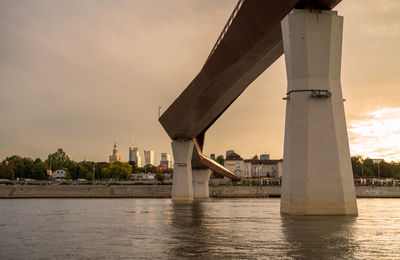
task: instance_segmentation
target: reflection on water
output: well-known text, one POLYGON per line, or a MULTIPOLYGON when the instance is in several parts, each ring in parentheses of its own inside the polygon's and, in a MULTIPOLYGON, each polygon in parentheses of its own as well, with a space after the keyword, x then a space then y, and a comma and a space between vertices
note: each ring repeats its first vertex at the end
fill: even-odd
POLYGON ((170 255, 172 259, 177 257, 188 256, 195 256, 201 254, 207 247, 207 241, 213 238, 209 236, 213 233, 207 229, 207 227, 202 225, 204 218, 203 202, 197 202, 181 203, 172 203, 172 211, 171 226, 175 231, 172 239, 176 241, 170 249, 170 255))
POLYGON ((0 259, 171 259, 195 257, 202 259, 363 259, 375 259, 379 258, 400 259, 400 221, 400 200, 390 199, 358 199, 359 217, 301 217, 281 216, 279 212, 279 199, 219 199, 188 203, 174 203, 167 199, 120 199, 110 200, 38 199, 36 200, 0 200, 0 259))
POLYGON ((302 216, 282 216, 282 229, 290 248, 287 255, 297 259, 337 259, 354 258, 353 254, 357 249, 357 243, 354 239, 353 235, 355 231, 354 225, 357 217, 351 216, 310 216, 306 217, 302 216))

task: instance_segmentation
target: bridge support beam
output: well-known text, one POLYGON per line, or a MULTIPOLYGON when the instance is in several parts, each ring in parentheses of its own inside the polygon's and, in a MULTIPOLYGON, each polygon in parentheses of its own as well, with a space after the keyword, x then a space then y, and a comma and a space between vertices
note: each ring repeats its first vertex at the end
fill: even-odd
POLYGON ((191 161, 192 157, 193 149, 194 144, 192 140, 182 141, 178 140, 174 140, 171 144, 174 158, 174 164, 173 181, 171 199, 177 201, 189 201, 193 200, 194 196, 193 190, 192 171, 191 161))
POLYGON ((212 171, 209 169, 193 169, 192 174, 193 172, 193 185, 194 199, 208 199, 209 197, 209 182, 210 176, 212 171))
POLYGON ((283 176, 281 200, 281 213, 292 215, 357 215, 357 208, 349 148, 340 77, 343 23, 343 17, 337 15, 337 11, 323 11, 295 10, 282 21, 282 28, 288 83, 285 130, 283 176))

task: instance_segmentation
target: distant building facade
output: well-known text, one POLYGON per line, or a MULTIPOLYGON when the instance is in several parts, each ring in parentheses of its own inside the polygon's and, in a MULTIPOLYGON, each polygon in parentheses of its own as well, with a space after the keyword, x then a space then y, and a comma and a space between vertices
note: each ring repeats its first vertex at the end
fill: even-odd
POLYGON ((248 177, 249 177, 246 172, 246 169, 244 164, 244 160, 241 156, 234 152, 231 152, 225 159, 224 163, 224 167, 243 178, 248 177))
POLYGON ((53 171, 51 174, 51 178, 56 179, 65 179, 67 171, 66 169, 60 169, 53 171))
POLYGON ((232 149, 233 150, 228 150, 227 149, 225 158, 227 158, 231 153, 235 153, 236 152, 232 149))
POLYGON ((144 163, 145 167, 147 165, 154 165, 154 151, 150 150, 144 150, 144 154, 145 164, 144 163))
POLYGON ((244 161, 246 169, 247 169, 249 176, 249 177, 256 178, 263 178, 267 177, 276 178, 282 177, 283 167, 283 161, 282 159, 278 160, 260 160, 250 159, 244 161))
POLYGON ((160 165, 164 165, 168 168, 172 168, 172 164, 171 157, 169 154, 165 153, 161 153, 161 156, 160 165))
POLYGON ((109 163, 113 163, 117 161, 122 161, 122 157, 119 155, 118 148, 116 141, 115 142, 113 152, 113 154, 109 156, 109 163))
POLYGON ((260 160, 270 160, 270 154, 260 154, 260 160))
MULTIPOLYGON (((241 156, 234 152, 227 156, 224 163, 224 167, 243 178, 266 178, 268 177, 273 178, 277 178, 282 177, 283 169, 283 159, 278 160, 262 159, 248 159, 244 160, 241 156)), ((268 157, 261 155, 260 154, 260 158, 269 158, 269 154, 268 157)))
POLYGON ((131 146, 130 148, 129 146, 129 161, 133 161, 135 162, 137 167, 142 167, 141 164, 141 158, 139 150, 139 147, 135 147, 131 146))

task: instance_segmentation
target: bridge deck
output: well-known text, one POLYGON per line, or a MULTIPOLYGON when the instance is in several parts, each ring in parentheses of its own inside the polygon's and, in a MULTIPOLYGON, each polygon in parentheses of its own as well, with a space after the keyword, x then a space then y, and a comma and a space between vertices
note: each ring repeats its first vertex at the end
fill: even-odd
MULTIPOLYGON (((186 139, 190 140, 196 138, 204 139, 204 135, 207 130, 255 79, 283 54, 283 46, 281 28, 281 20, 295 8, 309 8, 332 9, 342 0, 245 0, 240 2, 240 7, 234 13, 221 35, 207 60, 199 73, 180 95, 163 114, 159 120, 171 139, 186 139)), ((198 157, 194 165, 199 163, 198 157)))

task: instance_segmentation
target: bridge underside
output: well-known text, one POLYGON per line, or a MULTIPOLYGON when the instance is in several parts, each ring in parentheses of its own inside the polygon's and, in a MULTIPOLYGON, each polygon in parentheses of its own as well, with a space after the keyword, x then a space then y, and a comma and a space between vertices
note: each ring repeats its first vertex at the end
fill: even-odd
POLYGON ((283 54, 283 48, 281 22, 294 8, 314 8, 330 10, 342 0, 245 0, 239 2, 216 44, 199 73, 181 94, 162 115, 159 120, 172 140, 196 140, 199 149, 193 149, 192 167, 196 169, 203 169, 208 167, 230 178, 239 180, 240 177, 226 170, 218 164, 212 162, 200 153, 203 148, 204 137, 207 130, 240 95, 254 80, 283 54))

